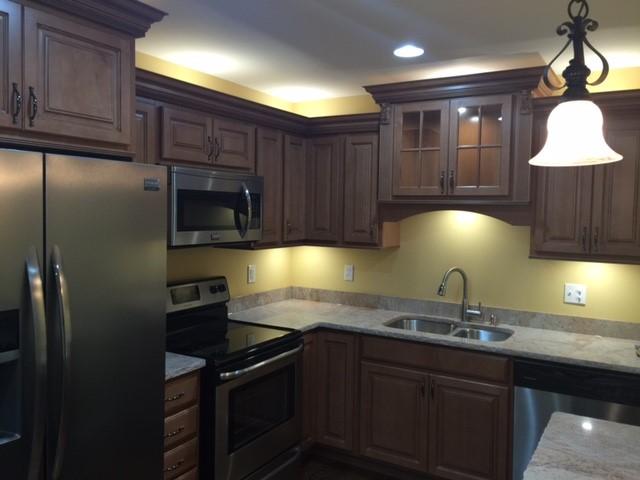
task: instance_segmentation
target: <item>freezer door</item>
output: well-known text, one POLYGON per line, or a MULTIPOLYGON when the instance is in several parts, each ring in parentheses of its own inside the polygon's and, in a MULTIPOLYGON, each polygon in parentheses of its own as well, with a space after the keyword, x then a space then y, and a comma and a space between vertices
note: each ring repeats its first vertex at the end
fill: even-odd
POLYGON ((36 477, 42 467, 44 424, 44 366, 42 362, 46 357, 44 331, 43 301, 41 277, 38 271, 43 246, 43 156, 37 153, 7 150, 0 150, 0 477, 10 479, 31 479, 36 477), (37 351, 35 334, 38 330, 41 334, 37 351), (30 267, 27 271, 27 259, 30 267))
POLYGON ((47 287, 47 312, 50 329, 49 346, 50 408, 48 462, 55 480, 77 479, 108 480, 119 479, 156 480, 162 476, 166 260, 166 168, 87 158, 45 155, 47 287))

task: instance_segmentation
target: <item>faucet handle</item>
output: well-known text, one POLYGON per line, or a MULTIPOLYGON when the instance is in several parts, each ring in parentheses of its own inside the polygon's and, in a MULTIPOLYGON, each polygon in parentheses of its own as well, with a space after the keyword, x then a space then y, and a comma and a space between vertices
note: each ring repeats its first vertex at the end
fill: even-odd
POLYGON ((471 308, 473 307, 468 306, 465 313, 470 316, 477 317, 482 317, 483 315, 482 308, 482 304, 483 303, 479 302, 476 308, 471 308))

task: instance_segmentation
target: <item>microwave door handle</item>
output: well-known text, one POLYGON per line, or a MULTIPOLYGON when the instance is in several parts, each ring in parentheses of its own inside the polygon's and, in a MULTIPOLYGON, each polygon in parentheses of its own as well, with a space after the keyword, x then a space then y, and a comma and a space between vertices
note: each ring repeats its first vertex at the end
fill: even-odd
POLYGON ((241 237, 244 238, 248 232, 252 219, 253 214, 252 209, 251 194, 247 185, 243 181, 242 186, 242 193, 244 197, 246 203, 247 209, 247 219, 245 228, 240 232, 241 237))
POLYGON ((47 338, 43 283, 36 249, 31 246, 25 261, 26 276, 28 297, 24 309, 30 313, 33 331, 33 347, 35 372, 33 390, 34 399, 32 419, 33 423, 30 449, 28 480, 37 480, 41 477, 42 461, 44 455, 46 400, 47 368, 47 338))
POLYGON ((64 272, 62 256, 58 246, 53 246, 51 258, 58 318, 61 345, 62 377, 62 384, 60 390, 59 408, 60 408, 55 455, 53 465, 52 480, 60 480, 66 447, 67 425, 67 397, 70 380, 71 338, 71 322, 68 292, 68 286, 64 272))
POLYGON ((232 371, 222 372, 219 375, 220 380, 232 380, 274 363, 280 360, 296 355, 303 349, 303 344, 293 349, 263 361, 242 369, 232 371))

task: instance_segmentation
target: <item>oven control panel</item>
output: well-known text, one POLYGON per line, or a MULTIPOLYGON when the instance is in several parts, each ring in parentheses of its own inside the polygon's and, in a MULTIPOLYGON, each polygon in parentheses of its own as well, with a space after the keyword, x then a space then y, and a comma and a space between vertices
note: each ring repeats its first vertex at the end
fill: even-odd
POLYGON ((229 290, 227 281, 225 277, 215 277, 210 279, 194 282, 170 285, 167 288, 167 295, 166 304, 168 313, 197 308, 203 306, 228 302, 230 298, 229 290))

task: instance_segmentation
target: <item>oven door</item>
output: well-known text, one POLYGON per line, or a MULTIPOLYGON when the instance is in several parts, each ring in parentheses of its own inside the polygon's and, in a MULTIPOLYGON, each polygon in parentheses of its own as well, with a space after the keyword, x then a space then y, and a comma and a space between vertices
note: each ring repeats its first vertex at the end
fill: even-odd
POLYGON ((221 380, 229 379, 216 387, 215 438, 215 480, 239 480, 246 477, 288 450, 300 443, 301 437, 301 358, 302 344, 269 359, 243 369, 219 373, 221 380))
POLYGON ((181 246, 224 243, 240 243, 258 241, 262 236, 262 213, 263 181, 262 177, 179 167, 172 167, 171 172, 172 189, 171 208, 172 213, 169 240, 170 246, 181 246))

